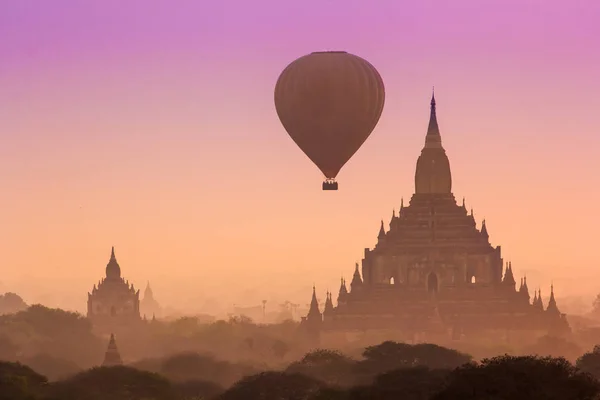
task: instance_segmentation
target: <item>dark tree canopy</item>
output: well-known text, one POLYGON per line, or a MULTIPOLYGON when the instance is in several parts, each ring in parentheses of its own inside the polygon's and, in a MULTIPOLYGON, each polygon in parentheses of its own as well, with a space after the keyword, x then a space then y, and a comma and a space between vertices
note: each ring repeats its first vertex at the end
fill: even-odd
POLYGON ((17 312, 25 310, 28 307, 24 300, 18 295, 12 292, 8 292, 0 296, 0 315, 5 314, 17 313, 17 312))
POLYGON ((222 386, 229 386, 246 375, 250 375, 255 373, 254 369, 247 367, 242 364, 232 364, 228 362, 219 360, 210 355, 191 352, 187 352, 174 355, 164 360, 159 370, 160 374, 166 377, 173 382, 182 382, 198 380, 215 382, 222 386))
POLYGON ((337 351, 322 349, 317 349, 306 354, 300 361, 290 364, 286 371, 290 373, 299 373, 322 381, 330 385, 335 385, 348 386, 354 384, 356 380, 354 373, 356 362, 350 358, 337 351))
POLYGON ((3 362, 0 361, 0 400, 30 400, 39 399, 47 383, 47 379, 43 376, 37 373, 30 368, 19 363, 3 362))
POLYGON ((434 369, 451 369, 473 361, 471 356, 452 349, 445 348, 437 345, 428 343, 412 345, 390 341, 386 341, 378 345, 367 347, 363 353, 365 360, 361 362, 361 370, 365 371, 368 370, 377 373, 381 373, 400 368, 417 367, 419 366, 434 369))
POLYGON ((319 381, 301 374, 292 374, 271 371, 262 373, 244 378, 218 397, 219 400, 247 400, 251 399, 272 400, 305 400, 313 398, 325 385, 319 381))
POLYGON ((50 394, 53 399, 68 400, 129 400, 134 399, 157 400, 178 400, 177 392, 166 379, 156 374, 122 366, 113 367, 98 367, 76 375, 66 380, 51 385, 50 394))
POLYGON ((484 360, 478 365, 470 364, 462 366, 451 373, 447 384, 438 394, 433 396, 431 400, 477 400, 481 399, 498 400, 510 399, 515 400, 527 399, 546 400, 563 400, 567 399, 588 400, 594 399, 600 388, 599 383, 589 375, 579 371, 564 358, 559 358, 528 356, 515 357, 511 356, 503 356, 484 360))
POLYGON ((578 368, 582 371, 588 373, 593 376, 597 379, 600 379, 600 346, 596 345, 592 351, 584 354, 577 359, 576 366, 578 368))

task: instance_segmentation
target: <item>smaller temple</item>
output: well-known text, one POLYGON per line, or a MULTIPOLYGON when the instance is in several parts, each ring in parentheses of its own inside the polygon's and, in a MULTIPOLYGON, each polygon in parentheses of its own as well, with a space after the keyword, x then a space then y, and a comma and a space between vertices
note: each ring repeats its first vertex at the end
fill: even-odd
POLYGON ((102 366, 104 367, 108 367, 122 365, 122 360, 117 348, 115 339, 114 334, 111 334, 110 339, 108 346, 102 366))
POLYGON ((160 305, 154 296, 151 287, 148 281, 146 288, 144 292, 144 296, 140 303, 140 311, 143 316, 156 316, 156 315, 160 317, 162 313, 162 309, 160 305))
POLYGON ((94 327, 99 330, 107 332, 119 327, 129 327, 133 324, 141 321, 140 314, 140 309, 139 290, 136 290, 133 285, 121 277, 121 270, 115 256, 114 248, 113 246, 111 253, 110 259, 106 267, 106 277, 96 284, 88 295, 87 310, 87 317, 91 320, 94 327))

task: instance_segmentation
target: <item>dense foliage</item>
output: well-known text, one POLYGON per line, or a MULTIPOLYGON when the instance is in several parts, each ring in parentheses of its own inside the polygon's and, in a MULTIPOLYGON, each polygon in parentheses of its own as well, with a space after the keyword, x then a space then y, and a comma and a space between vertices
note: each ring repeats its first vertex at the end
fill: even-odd
MULTIPOLYGON (((600 398, 600 346, 582 355, 579 346, 563 338, 544 336, 522 348, 535 355, 506 355, 474 358, 467 352, 429 343, 410 344, 391 341, 344 350, 313 348, 296 336, 297 326, 292 322, 275 325, 257 325, 242 317, 203 325, 191 316, 172 322, 150 321, 141 331, 119 336, 118 345, 127 366, 99 367, 108 340, 95 334, 88 321, 80 315, 35 305, 26 310, 0 317, 0 377, 0 400, 204 400, 269 399, 286 400, 333 400, 400 399, 404 400, 495 399, 583 400, 600 398)), ((495 344, 496 354, 515 350, 495 344)))

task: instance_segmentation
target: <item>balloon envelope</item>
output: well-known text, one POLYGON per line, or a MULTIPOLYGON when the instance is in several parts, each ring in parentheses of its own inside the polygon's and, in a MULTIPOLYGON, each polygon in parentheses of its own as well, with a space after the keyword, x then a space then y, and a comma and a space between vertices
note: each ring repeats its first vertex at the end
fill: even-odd
POLYGON ((342 167, 356 152, 370 135, 378 122, 384 106, 385 92, 383 81, 376 69, 367 61, 355 55, 344 52, 316 52, 302 57, 289 64, 280 75, 275 88, 275 106, 279 119, 290 136, 305 154, 312 160, 328 179, 334 179, 342 167))

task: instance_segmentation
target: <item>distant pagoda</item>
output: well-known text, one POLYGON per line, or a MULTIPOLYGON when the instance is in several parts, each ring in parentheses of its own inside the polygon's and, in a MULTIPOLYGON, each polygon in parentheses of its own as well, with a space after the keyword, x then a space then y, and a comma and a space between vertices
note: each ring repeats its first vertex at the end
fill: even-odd
POLYGON ((122 365, 122 360, 120 355, 118 351, 115 339, 114 334, 111 334, 110 339, 108 346, 102 366, 106 367, 122 365))
POLYGON ((130 327, 134 324, 141 322, 140 309, 139 291, 121 276, 121 269, 117 261, 115 254, 114 247, 112 247, 110 259, 106 267, 106 277, 96 284, 88 295, 87 310, 87 316, 91 321, 95 328, 105 333, 113 332, 121 327, 130 327))

